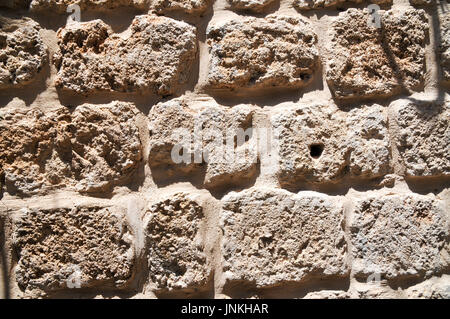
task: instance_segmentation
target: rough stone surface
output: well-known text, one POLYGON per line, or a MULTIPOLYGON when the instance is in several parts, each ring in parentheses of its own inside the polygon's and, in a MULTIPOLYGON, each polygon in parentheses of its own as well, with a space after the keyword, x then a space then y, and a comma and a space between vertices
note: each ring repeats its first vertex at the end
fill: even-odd
MULTIPOLYGON (((302 10, 306 10, 324 8, 329 7, 351 3, 358 4, 363 3, 363 0, 294 0, 293 4, 297 9, 302 10)), ((379 4, 392 4, 392 0, 371 0, 370 3, 379 4)))
POLYGON ((443 80, 448 83, 450 83, 450 12, 448 11, 443 13, 440 13, 439 17, 441 31, 440 38, 440 42, 441 64, 443 80))
POLYGON ((396 117, 396 122, 399 127, 399 130, 396 143, 406 169, 406 175, 411 176, 435 176, 450 175, 450 102, 414 102, 406 99, 393 102, 391 106, 395 111, 396 117))
POLYGON ((448 268, 450 260, 449 229, 447 214, 444 203, 425 196, 415 194, 379 196, 375 195, 356 201, 350 224, 353 261, 353 269, 355 276, 363 278, 375 273, 381 274, 381 278, 390 280, 403 278, 426 278, 434 274, 438 274, 448 268))
POLYGON ((205 176, 203 182, 207 188, 214 188, 229 184, 240 184, 248 182, 256 177, 258 163, 257 158, 255 136, 251 135, 248 140, 238 141, 235 137, 239 131, 243 132, 252 125, 256 108, 248 105, 238 105, 228 109, 222 108, 211 100, 188 104, 182 99, 175 99, 169 102, 160 103, 153 107, 149 115, 150 122, 149 126, 150 132, 151 148, 149 160, 152 169, 163 169, 166 178, 173 176, 178 177, 203 172, 205 176), (183 146, 187 160, 180 163, 175 162, 172 156, 172 151, 176 145, 183 146), (227 141, 227 136, 231 136, 231 142, 227 141), (221 140, 217 139, 215 134, 219 134, 221 140), (233 153, 228 157, 229 151, 233 153))
POLYGON ((15 86, 29 83, 36 78, 37 75, 47 63, 48 59, 47 53, 47 49, 43 42, 39 32, 40 28, 36 22, 29 18, 13 19, 0 16, 0 89, 9 88, 15 86))
POLYGON ((272 114, 271 121, 276 135, 279 139, 279 165, 278 178, 283 186, 297 185, 299 181, 307 181, 313 183, 336 182, 345 177, 373 178, 382 176, 390 172, 390 143, 387 131, 387 116, 382 106, 376 104, 355 109, 347 113, 338 111, 336 107, 322 104, 296 104, 272 114))
POLYGON ((112 29, 100 20, 80 23, 72 23, 58 31, 59 45, 60 49, 55 58, 55 64, 59 70, 56 82, 57 87, 73 91, 77 93, 86 93, 94 91, 143 92, 149 92, 160 95, 172 95, 178 87, 186 84, 197 51, 196 32, 195 28, 185 23, 168 18, 151 15, 141 15, 134 19, 129 29, 130 34, 124 37, 113 34, 112 29))
POLYGON ((348 274, 348 269, 346 265, 346 252, 347 248, 343 228, 343 209, 339 201, 323 194, 308 192, 293 194, 283 190, 261 188, 246 190, 242 192, 229 194, 223 198, 223 210, 221 214, 221 226, 223 231, 222 248, 223 267, 224 275, 227 281, 242 281, 253 283, 258 287, 268 287, 291 282, 300 282, 311 276, 320 274, 324 278, 328 276, 344 276, 348 274))
POLYGON ((269 15, 265 19, 247 18, 242 21, 234 20, 218 25, 208 26, 207 35, 211 58, 209 64, 208 87, 215 89, 230 89, 272 87, 300 88, 309 82, 318 64, 318 53, 316 48, 317 36, 312 30, 310 23, 300 17, 296 18, 285 16, 269 15))
POLYGON ((382 28, 368 27, 369 11, 350 9, 338 15, 333 23, 328 35, 327 49, 326 76, 327 82, 335 97, 341 99, 347 98, 362 97, 366 98, 391 96, 398 93, 402 90, 419 90, 423 84, 425 69, 425 45, 428 32, 428 20, 423 10, 408 9, 400 12, 388 11, 381 14, 382 28))
POLYGON ((81 192, 104 192, 110 190, 113 186, 123 183, 136 169, 142 156, 141 146, 138 130, 135 124, 135 118, 136 110, 132 104, 123 102, 114 102, 108 105, 98 106, 86 104, 78 107, 71 113, 66 108, 58 108, 52 112, 47 114, 38 109, 24 110, 0 111, 0 147, 5 151, 0 154, 0 168, 5 176, 6 188, 9 193, 30 196, 46 190, 64 187, 72 187, 81 192))
POLYGON ((122 213, 113 207, 79 206, 80 207, 45 209, 24 209, 16 214, 16 219, 14 223, 14 245, 18 255, 18 261, 15 272, 19 287, 23 290, 31 292, 35 290, 47 293, 71 287, 84 288, 92 288, 98 286, 109 286, 114 289, 126 286, 133 274, 134 255, 133 237, 122 213))
POLYGON ((205 216, 201 202, 193 196, 186 193, 176 193, 151 205, 146 214, 148 218, 145 227, 147 239, 149 271, 152 282, 156 284, 157 289, 195 289, 206 285, 210 276, 208 268, 203 232, 205 216))
POLYGON ((128 6, 133 7, 139 9, 147 9, 151 0, 32 0, 30 6, 30 11, 49 11, 47 10, 55 11, 61 13, 65 13, 68 6, 72 4, 76 4, 79 5, 81 10, 100 10, 111 9, 128 6))
POLYGON ((305 299, 347 299, 351 298, 349 293, 345 291, 335 290, 322 290, 324 291, 311 292, 307 294, 304 298, 305 299))
POLYGON ((155 0, 152 2, 152 6, 157 12, 161 13, 173 11, 179 11, 184 12, 190 14, 197 13, 199 14, 204 13, 212 1, 210 0, 155 0))
POLYGON ((450 299, 450 280, 449 275, 444 275, 439 278, 434 278, 413 286, 406 289, 406 298, 423 299, 450 299))
POLYGON ((227 0, 227 1, 232 9, 237 10, 256 12, 259 13, 263 11, 268 5, 272 4, 276 0, 227 0))
MULTIPOLYGON (((428 5, 434 3, 432 2, 436 2, 436 0, 410 0, 410 3, 414 5, 428 5)), ((440 1, 444 2, 447 0, 442 0, 440 1)))

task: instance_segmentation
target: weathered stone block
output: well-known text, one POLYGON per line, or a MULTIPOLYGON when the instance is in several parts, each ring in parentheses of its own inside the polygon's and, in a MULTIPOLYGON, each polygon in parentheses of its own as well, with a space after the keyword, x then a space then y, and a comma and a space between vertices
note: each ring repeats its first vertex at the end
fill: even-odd
POLYGON ((399 194, 397 195, 373 195, 355 202, 350 224, 353 261, 353 270, 356 277, 364 278, 373 274, 379 274, 382 279, 418 278, 427 277, 440 272, 448 267, 450 261, 449 226, 444 204, 429 197, 415 194, 406 195, 399 194))
MULTIPOLYGON (((331 7, 344 4, 351 3, 359 4, 363 2, 363 0, 294 0, 293 4, 297 9, 302 10, 318 9, 321 8, 331 7)), ((379 4, 392 4, 392 0, 371 0, 370 3, 379 4)))
POLYGON ((3 89, 30 83, 37 75, 47 63, 48 59, 46 46, 45 46, 39 33, 40 29, 39 24, 29 18, 16 19, 12 19, 0 16, 0 89, 3 89))
POLYGON ((274 0, 227 0, 227 1, 232 9, 236 10, 249 11, 259 13, 261 12, 271 4, 274 3, 274 0))
POLYGON ((404 90, 420 90, 423 84, 425 71, 425 46, 429 27, 428 20, 423 10, 408 9, 400 12, 388 11, 379 11, 381 18, 381 28, 368 26, 369 15, 368 11, 350 9, 338 15, 333 23, 328 35, 326 73, 327 82, 334 96, 339 99, 352 98, 358 97, 362 98, 385 97, 394 95, 404 90))
POLYGON ((107 105, 95 105, 85 104, 77 107, 71 114, 67 108, 60 107, 49 113, 36 109, 24 110, 0 110, 0 146, 3 151, 0 155, 0 167, 5 176, 6 188, 9 193, 28 196, 63 187, 75 188, 78 192, 101 192, 110 191, 113 186, 125 183, 137 168, 142 156, 142 148, 135 120, 137 109, 130 103, 114 102, 107 105))
POLYGON ((282 186, 296 186, 298 182, 305 181, 312 183, 337 182, 345 177, 356 178, 373 178, 382 176, 390 172, 390 143, 387 128, 387 116, 382 106, 376 104, 352 110, 347 113, 340 111, 334 106, 319 104, 306 105, 302 104, 297 104, 275 111, 271 116, 271 120, 278 143, 279 163, 278 178, 282 186))
POLYGON ((197 196, 184 193, 175 193, 151 205, 146 214, 145 228, 147 240, 149 269, 151 281, 155 284, 157 290, 191 290, 205 287, 210 279, 210 271, 205 250, 205 230, 206 224, 204 211, 201 200, 197 196))
POLYGON ((128 35, 124 37, 114 34, 110 27, 105 24, 100 20, 80 23, 72 23, 58 31, 59 45, 60 50, 55 56, 54 62, 58 69, 56 87, 84 94, 99 91, 138 92, 148 92, 160 95, 169 95, 174 93, 177 88, 186 84, 196 57, 197 48, 196 29, 188 24, 168 18, 151 15, 142 15, 136 17, 130 26, 128 35))
POLYGON ((144 10, 148 8, 150 0, 32 0, 30 6, 30 11, 54 11, 60 13, 65 13, 68 6, 72 4, 79 5, 81 10, 98 10, 100 11, 108 9, 113 9, 121 7, 131 7, 144 10))
POLYGON ((408 176, 437 176, 450 175, 450 105, 449 101, 441 102, 415 102, 406 99, 394 101, 391 106, 394 110, 396 115, 395 119, 399 129, 396 138, 396 143, 408 176))
POLYGON ((223 231, 222 246, 223 272, 227 282, 242 281, 255 284, 257 288, 268 287, 286 283, 301 282, 310 276, 319 275, 323 278, 346 276, 349 272, 345 261, 347 248, 344 236, 343 221, 343 208, 337 199, 321 194, 313 192, 305 192, 297 194, 293 194, 283 190, 262 188, 260 189, 251 189, 238 193, 230 193, 223 198, 223 209, 221 215, 221 227, 223 231))
POLYGON ((69 208, 25 209, 14 213, 14 246, 18 255, 18 261, 15 271, 17 282, 20 288, 26 292, 40 291, 46 293, 51 293, 70 288, 90 288, 99 287, 124 288, 133 275, 134 255, 133 235, 122 212, 114 207, 105 207, 81 205, 69 208))
POLYGON ((440 43, 439 47, 441 60, 441 65, 443 80, 445 82, 450 83, 450 12, 449 11, 445 12, 439 12, 440 32, 440 43))
POLYGON ((238 105, 228 109, 220 106, 211 99, 188 102, 181 98, 158 104, 151 109, 149 116, 150 144, 151 148, 149 159, 151 169, 162 169, 165 177, 187 177, 197 174, 204 174, 203 184, 208 188, 215 188, 226 185, 237 185, 248 182, 256 177, 258 164, 256 146, 256 138, 251 132, 241 140, 238 136, 239 132, 244 133, 248 128, 252 128, 255 113, 257 108, 249 105, 238 105), (179 156, 182 152, 184 157, 177 160, 173 156, 179 156))
POLYGON ((157 12, 162 13, 174 11, 184 12, 190 14, 199 14, 204 13, 212 1, 210 0, 156 0, 152 2, 152 6, 157 12))
POLYGON ((208 42, 210 49, 210 56, 208 80, 207 87, 215 89, 264 88, 271 87, 300 88, 309 82, 318 64, 318 53, 316 48, 317 36, 312 30, 309 22, 301 17, 294 17, 270 15, 263 19, 247 18, 242 21, 234 20, 218 25, 209 26, 207 32, 208 42))

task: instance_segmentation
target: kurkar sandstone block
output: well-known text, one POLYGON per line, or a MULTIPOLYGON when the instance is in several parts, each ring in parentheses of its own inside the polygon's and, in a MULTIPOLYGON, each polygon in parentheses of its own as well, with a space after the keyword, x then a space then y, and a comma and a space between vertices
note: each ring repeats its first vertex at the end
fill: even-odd
POLYGON ((210 4, 214 1, 210 0, 153 0, 151 6, 154 9, 159 13, 164 13, 168 12, 175 11, 183 12, 189 14, 201 14, 205 12, 210 4))
POLYGON ((351 217, 350 227, 352 247, 353 264, 352 268, 357 277, 364 277, 376 273, 389 280, 398 279, 402 277, 411 278, 429 277, 434 274, 448 270, 450 258, 448 212, 445 203, 426 196, 415 194, 399 194, 397 195, 373 195, 356 201, 351 217))
POLYGON ((227 282, 242 281, 255 284, 257 288, 267 287, 290 283, 298 283, 310 277, 316 276, 327 277, 338 277, 348 275, 348 268, 346 262, 346 255, 347 247, 344 235, 344 218, 342 204, 339 199, 313 192, 305 192, 294 194, 278 189, 259 188, 249 189, 239 193, 232 192, 223 198, 223 208, 220 221, 223 233, 222 244, 222 253, 224 277, 227 282))
POLYGON ((390 161, 390 141, 387 128, 387 115, 382 106, 376 104, 354 109, 347 113, 338 110, 336 106, 318 103, 309 104, 294 104, 273 112, 270 119, 279 142, 279 161, 278 178, 282 186, 293 187, 300 182, 319 183, 335 183, 346 177, 353 178, 373 178, 382 176, 391 172, 390 161))
POLYGON ((46 114, 39 109, 21 110, 0 110, 0 146, 5 151, 0 154, 0 167, 5 177, 7 191, 13 194, 28 196, 63 187, 69 187, 81 192, 101 192, 110 191, 113 186, 126 182, 136 169, 142 157, 142 148, 135 120, 136 110, 132 104, 123 102, 114 102, 108 105, 81 105, 72 112, 62 106, 46 114))
POLYGON ((194 291, 206 286, 210 278, 211 269, 207 260, 205 239, 206 221, 202 201, 198 196, 183 192, 168 195, 150 206, 146 213, 145 231, 147 240, 149 272, 150 278, 158 290, 182 290, 194 291))
MULTIPOLYGON (((348 4, 348 3, 359 4, 365 2, 362 0, 294 0, 293 4, 297 9, 302 10, 306 10, 323 8, 332 7, 339 5, 348 4)), ((372 0, 368 3, 381 4, 392 4, 392 0, 372 0)))
POLYGON ((4 17, 0 15, 0 90, 27 84, 33 81, 47 63, 48 59, 47 49, 41 38, 39 24, 29 18, 15 19, 4 17))
POLYGON ((439 48, 440 50, 442 77, 443 75, 443 81, 450 83, 450 12, 441 12, 439 15, 439 24, 441 29, 440 36, 440 44, 439 48))
POLYGON ((54 61, 59 73, 55 83, 58 88, 84 94, 100 91, 106 91, 151 93, 161 95, 169 95, 174 93, 177 88, 186 84, 196 57, 197 48, 196 29, 186 23, 163 17, 152 15, 143 15, 135 17, 126 36, 122 37, 114 34, 110 27, 100 20, 70 24, 58 31, 59 52, 55 55, 54 61))
POLYGON ((72 4, 75 4, 79 6, 81 10, 98 10, 113 9, 121 7, 131 7, 139 9, 147 9, 151 0, 32 0, 30 6, 30 10, 40 12, 51 10, 61 13, 65 13, 68 6, 72 4))
POLYGON ((207 87, 213 89, 266 88, 271 87, 298 88, 302 87, 310 81, 318 63, 318 52, 316 48, 317 37, 308 21, 300 17, 270 15, 263 19, 249 17, 241 21, 233 20, 216 25, 210 25, 207 30, 207 34, 210 53, 208 80, 207 87))
POLYGON ((398 135, 396 138, 396 143, 405 167, 407 176, 450 176, 450 102, 447 100, 443 101, 425 102, 415 102, 407 99, 403 99, 392 102, 391 106, 396 115, 396 122, 399 127, 398 135))
POLYGON ((227 0, 227 1, 232 9, 242 11, 247 11, 259 13, 263 11, 268 6, 275 2, 275 0, 227 0))
POLYGON ((171 101, 155 105, 150 112, 149 117, 150 144, 151 148, 149 159, 150 167, 155 170, 163 170, 166 178, 175 177, 188 177, 194 174, 204 174, 203 184, 208 188, 215 188, 227 185, 237 185, 249 182, 257 176, 258 161, 255 135, 249 133, 241 139, 237 135, 244 132, 253 125, 257 108, 249 105, 238 105, 228 109, 220 106, 211 99, 188 103, 182 99, 175 99, 171 101), (182 157, 177 161, 174 156, 182 157))
POLYGON ((326 78, 329 86, 334 96, 339 99, 353 98, 357 97, 362 98, 385 97, 394 95, 404 90, 420 90, 423 84, 425 72, 425 47, 430 26, 424 10, 407 9, 402 11, 379 11, 381 19, 381 28, 368 26, 369 15, 368 11, 350 9, 339 14, 328 33, 327 49, 326 78))
POLYGON ((71 288, 93 288, 101 286, 113 289, 121 289, 126 287, 133 275, 134 259, 135 254, 133 241, 134 237, 122 211, 115 207, 108 207, 84 205, 74 207, 31 209, 25 208, 14 213, 14 246, 18 255, 18 262, 15 270, 15 274, 19 287, 32 295, 39 295, 53 293, 71 288))

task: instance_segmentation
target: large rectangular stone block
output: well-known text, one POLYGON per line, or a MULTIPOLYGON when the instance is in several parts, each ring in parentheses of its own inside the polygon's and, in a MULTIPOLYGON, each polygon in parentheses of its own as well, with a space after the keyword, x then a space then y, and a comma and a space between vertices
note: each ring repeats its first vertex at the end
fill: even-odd
POLYGON ((334 198, 314 192, 305 192, 294 194, 278 189, 257 188, 259 189, 249 189, 239 193, 230 193, 223 198, 223 209, 221 215, 221 227, 223 231, 222 246, 222 259, 225 282, 242 281, 256 284, 256 288, 268 287, 292 283, 299 283, 315 275, 320 276, 324 279, 328 277, 340 277, 348 275, 348 268, 346 262, 347 245, 344 235, 344 222, 343 207, 338 198, 334 198))
POLYGON ((364 279, 371 275, 379 275, 381 279, 395 280, 407 278, 420 278, 429 277, 435 274, 439 274, 448 269, 450 257, 448 207, 445 208, 444 203, 431 197, 414 194, 382 195, 374 194, 355 201, 350 226, 352 247, 353 269, 355 276, 364 279))

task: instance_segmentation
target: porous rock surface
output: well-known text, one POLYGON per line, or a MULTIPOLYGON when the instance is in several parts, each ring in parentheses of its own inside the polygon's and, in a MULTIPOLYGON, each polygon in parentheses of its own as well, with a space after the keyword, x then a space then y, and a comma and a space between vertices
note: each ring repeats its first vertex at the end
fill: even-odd
POLYGON ((170 12, 174 11, 183 12, 189 14, 201 14, 205 12, 210 4, 211 4, 212 0, 155 0, 151 2, 151 7, 159 13, 170 12))
POLYGON ((316 48, 317 36, 313 31, 309 22, 299 17, 270 15, 263 19, 249 17, 242 21, 234 20, 208 27, 207 34, 210 53, 208 80, 208 88, 217 89, 260 88, 272 87, 297 88, 303 87, 310 81, 318 63, 318 52, 316 48))
POLYGON ((275 0, 227 0, 227 1, 232 9, 237 10, 249 11, 259 13, 263 11, 267 6, 275 2, 275 0))
POLYGON ((405 90, 419 90, 423 84, 425 69, 425 47, 429 25, 428 19, 424 10, 407 9, 403 11, 393 11, 379 12, 381 19, 381 28, 368 26, 369 12, 364 10, 350 9, 339 14, 328 33, 327 49, 326 78, 329 86, 336 98, 341 99, 358 97, 362 98, 381 97, 391 96, 405 90))
POLYGON ((30 6, 30 11, 38 11, 42 12, 52 10, 61 13, 65 13, 69 5, 78 5, 80 8, 80 10, 98 10, 113 9, 121 7, 131 7, 139 9, 147 9, 149 6, 150 0, 32 0, 30 6))
POLYGON ((325 195, 311 192, 292 194, 283 190, 258 188, 246 190, 240 193, 232 193, 223 198, 223 207, 220 224, 223 230, 222 249, 223 267, 224 275, 227 281, 243 281, 255 284, 257 288, 274 286, 290 282, 300 282, 313 275, 320 273, 322 277, 331 276, 344 276, 349 272, 346 263, 346 252, 347 248, 343 228, 343 208, 338 201, 325 195))
POLYGON ((134 257, 133 236, 122 212, 116 208, 110 207, 88 206, 41 209, 25 209, 15 212, 14 227, 14 246, 18 254, 18 261, 15 271, 18 285, 27 292, 41 294, 49 293, 66 288, 93 288, 97 286, 109 286, 113 289, 119 289, 126 285, 133 274, 134 257))
POLYGON ((142 157, 142 148, 137 127, 134 119, 136 110, 132 104, 121 102, 114 102, 108 105, 96 106, 87 104, 79 106, 71 114, 67 108, 58 108, 51 113, 47 114, 38 109, 14 111, 0 111, 0 145, 5 151, 0 154, 0 167, 5 177, 7 192, 28 196, 52 189, 64 187, 70 187, 80 192, 101 192, 110 191, 112 187, 125 181, 136 169, 142 157))
POLYGON ((345 177, 372 178, 382 176, 390 172, 390 142, 387 127, 387 115, 382 106, 376 104, 364 106, 346 113, 340 111, 333 105, 313 104, 298 104, 288 109, 280 109, 271 116, 271 121, 276 135, 279 141, 279 162, 278 179, 282 185, 291 186, 303 180, 312 183, 337 182, 345 177))
POLYGON ((392 107, 396 115, 396 122, 400 130, 397 137, 397 146, 406 169, 406 175, 411 176, 435 176, 450 175, 450 150, 449 146, 450 136, 450 105, 449 101, 425 102, 416 102, 404 99, 393 102, 392 107))
POLYGON ((440 41, 441 65, 443 80, 448 83, 450 83, 450 12, 442 12, 439 16, 441 32, 440 35, 440 41))
MULTIPOLYGON (((293 4, 297 9, 302 10, 306 10, 324 8, 350 3, 357 4, 363 3, 363 0, 294 0, 293 4)), ((369 2, 371 3, 376 4, 392 4, 392 0, 373 0, 369 2)))
POLYGON ((145 227, 148 250, 148 261, 151 280, 156 284, 157 289, 176 290, 198 289, 206 285, 210 276, 205 249, 204 235, 205 217, 201 201, 188 193, 179 192, 164 198, 157 202, 152 204, 146 212, 147 221, 145 227))
POLYGON ((450 192, 449 27, 446 1, 333 0, 0 0, 0 298, 162 299, 167 298, 304 298, 308 299, 389 298, 450 298, 450 192), (379 4, 380 27, 370 26, 369 4, 379 4), (78 23, 67 10, 70 4, 82 14, 78 23))
POLYGON ((29 18, 15 19, 4 17, 0 15, 0 90, 27 84, 36 78, 38 74, 47 63, 48 59, 47 49, 41 38, 40 33, 41 28, 38 23, 29 18))
POLYGON ((388 279, 429 277, 433 274, 438 274, 447 269, 450 261, 449 230, 448 217, 444 203, 425 196, 416 195, 400 195, 372 196, 356 201, 354 210, 352 214, 350 226, 353 262, 353 270, 356 276, 366 277, 370 274, 377 273, 382 277, 388 279))
POLYGON ((182 99, 175 99, 166 103, 160 103, 153 107, 149 115, 150 149, 149 164, 154 169, 162 169, 167 177, 175 176, 180 177, 204 171, 204 177, 203 184, 208 188, 216 188, 226 184, 240 184, 250 180, 256 176, 258 163, 255 140, 256 136, 249 134, 247 139, 238 140, 237 135, 239 131, 245 133, 246 128, 252 128, 253 118, 257 108, 247 105, 238 105, 228 109, 221 108, 218 104, 211 100, 187 103, 182 99), (184 151, 184 159, 180 162, 174 159, 173 149, 177 145, 184 150, 174 153, 178 155, 184 151), (231 151, 231 156, 226 155, 231 151))
POLYGON ((151 15, 141 15, 134 19, 129 29, 130 34, 124 37, 114 35, 110 27, 100 20, 80 23, 72 23, 58 31, 59 52, 54 57, 55 64, 59 71, 56 81, 56 87, 78 93, 89 93, 94 91, 119 92, 148 92, 160 95, 172 95, 178 87, 186 83, 197 52, 196 33, 195 28, 185 23, 168 18, 151 15))

